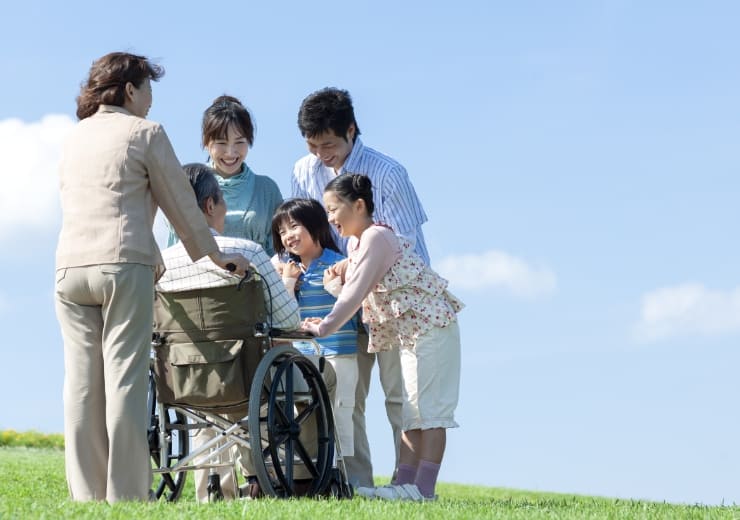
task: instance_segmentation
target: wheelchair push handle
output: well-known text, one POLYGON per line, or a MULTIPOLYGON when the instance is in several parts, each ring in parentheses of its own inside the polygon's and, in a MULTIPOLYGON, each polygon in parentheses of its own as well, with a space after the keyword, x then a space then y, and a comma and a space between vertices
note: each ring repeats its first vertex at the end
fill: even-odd
MULTIPOLYGON (((251 279, 253 273, 251 269, 247 269, 244 275, 237 286, 237 290, 241 290, 243 283, 251 279)), ((225 266, 228 271, 232 273, 236 272, 236 266, 234 263, 230 262, 225 266)))

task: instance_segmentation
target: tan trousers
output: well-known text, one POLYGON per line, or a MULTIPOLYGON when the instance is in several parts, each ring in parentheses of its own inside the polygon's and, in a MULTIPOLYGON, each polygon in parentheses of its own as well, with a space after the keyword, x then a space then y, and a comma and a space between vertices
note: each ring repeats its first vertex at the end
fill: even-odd
POLYGON ((387 418, 391 426, 395 451, 394 472, 398 465, 400 443, 402 428, 403 386, 399 352, 397 348, 375 354, 367 352, 368 337, 366 333, 360 333, 358 337, 358 350, 357 354, 358 370, 358 380, 356 390, 354 411, 352 416, 354 428, 354 455, 345 459, 349 480, 355 487, 360 486, 368 487, 373 486, 373 471, 369 444, 367 436, 365 414, 366 401, 369 391, 373 365, 377 359, 381 385, 385 395, 385 405, 387 418))
POLYGON ((147 407, 147 388, 153 315, 154 272, 152 267, 139 264, 107 264, 103 265, 59 269, 56 274, 55 306, 64 344, 64 420, 66 476, 71 497, 74 501, 103 500, 113 502, 124 500, 146 500, 151 486, 151 466, 146 432, 149 419, 147 407))
MULTIPOLYGON (((235 467, 232 461, 238 462, 241 467, 242 474, 246 476, 255 474, 250 450, 238 445, 216 455, 207 454, 197 459, 196 463, 230 463, 230 467, 215 468, 214 472, 219 475, 219 482, 224 499, 229 500, 238 498, 238 483, 236 479, 235 467)), ((195 470, 194 475, 196 499, 199 503, 208 503, 208 477, 211 470, 195 470)), ((207 428, 197 429, 191 439, 191 452, 199 448, 207 442, 217 437, 217 433, 213 429, 207 428)), ((225 416, 229 421, 236 422, 243 418, 235 414, 226 414, 225 416)))

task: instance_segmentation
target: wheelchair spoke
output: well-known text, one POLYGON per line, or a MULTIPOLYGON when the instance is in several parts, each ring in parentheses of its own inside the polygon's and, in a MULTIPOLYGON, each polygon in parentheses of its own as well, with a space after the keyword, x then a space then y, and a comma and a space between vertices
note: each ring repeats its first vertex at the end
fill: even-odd
POLYGON ((301 411, 295 418, 294 421, 299 424, 303 424, 312 414, 317 408, 320 404, 318 401, 314 400, 310 404, 306 405, 301 411))
POLYGON ((171 491, 175 491, 177 489, 177 485, 176 484, 172 478, 171 474, 167 473, 164 473, 160 475, 162 475, 162 479, 165 484, 171 491))
POLYGON ((251 395, 261 391, 261 400, 252 399, 250 403, 249 428, 251 436, 261 433, 261 441, 252 445, 257 475, 264 490, 277 496, 286 497, 306 494, 312 496, 321 493, 328 484, 332 468, 334 444, 334 427, 331 415, 331 403, 320 373, 311 360, 303 356, 291 347, 280 347, 270 350, 255 374, 251 395), (296 479, 310 480, 308 488, 296 479))

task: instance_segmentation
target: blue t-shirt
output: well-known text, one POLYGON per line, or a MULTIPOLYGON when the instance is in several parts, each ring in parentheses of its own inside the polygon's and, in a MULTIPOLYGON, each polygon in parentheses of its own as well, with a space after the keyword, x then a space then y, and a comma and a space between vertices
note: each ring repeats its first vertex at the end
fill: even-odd
MULTIPOLYGON (((339 253, 325 248, 321 256, 310 263, 306 272, 299 277, 299 288, 297 292, 297 299, 300 310, 301 319, 312 317, 323 318, 331 311, 336 299, 323 288, 323 277, 325 269, 346 258, 339 253)), ((321 355, 340 355, 355 354, 357 350, 357 342, 358 316, 356 315, 335 333, 323 338, 315 338, 321 346, 321 355)), ((304 354, 316 354, 314 346, 307 342, 295 341, 294 346, 304 354)))

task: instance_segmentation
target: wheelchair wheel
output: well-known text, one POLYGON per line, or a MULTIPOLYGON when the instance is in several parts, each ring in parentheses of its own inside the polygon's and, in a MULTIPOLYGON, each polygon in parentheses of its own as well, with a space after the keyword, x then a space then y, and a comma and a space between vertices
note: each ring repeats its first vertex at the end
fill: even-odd
POLYGON ((277 346, 268 351, 256 369, 250 393, 248 423, 250 442, 256 474, 264 494, 278 497, 309 496, 321 495, 327 486, 331 473, 334 454, 334 424, 328 392, 319 371, 312 362, 291 346, 277 346))
MULTIPOLYGON (((156 399, 156 387, 153 372, 149 372, 148 409, 150 417, 150 423, 147 434, 151 459, 153 468, 169 468, 189 453, 189 439, 187 430, 181 427, 186 425, 187 419, 183 414, 168 407, 160 405, 156 399), (162 460, 162 448, 164 442, 165 461, 162 460)), ((185 485, 187 472, 183 471, 177 473, 166 472, 153 472, 153 481, 150 496, 169 501, 176 501, 180 496, 185 485)))

